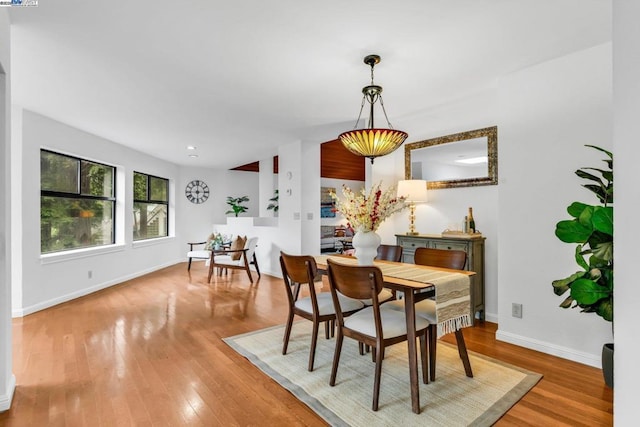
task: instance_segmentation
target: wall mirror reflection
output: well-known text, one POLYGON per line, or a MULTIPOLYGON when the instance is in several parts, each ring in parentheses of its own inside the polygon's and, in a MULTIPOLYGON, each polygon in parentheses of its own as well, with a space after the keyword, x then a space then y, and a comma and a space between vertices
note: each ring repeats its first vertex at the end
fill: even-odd
POLYGON ((464 187, 497 184, 497 127, 494 126, 411 143, 405 145, 405 179, 425 179, 429 189, 464 187))

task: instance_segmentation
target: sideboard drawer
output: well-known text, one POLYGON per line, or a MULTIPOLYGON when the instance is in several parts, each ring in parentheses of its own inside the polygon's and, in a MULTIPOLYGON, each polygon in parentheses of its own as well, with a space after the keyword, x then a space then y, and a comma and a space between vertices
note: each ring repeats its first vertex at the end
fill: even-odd
POLYGON ((404 237, 400 243, 404 250, 411 250, 415 251, 416 248, 421 247, 428 247, 429 242, 424 240, 425 239, 419 239, 407 237, 404 237))
POLYGON ((458 250, 463 251, 468 253, 469 251, 467 242, 444 241, 432 241, 432 247, 436 249, 453 250, 458 250))

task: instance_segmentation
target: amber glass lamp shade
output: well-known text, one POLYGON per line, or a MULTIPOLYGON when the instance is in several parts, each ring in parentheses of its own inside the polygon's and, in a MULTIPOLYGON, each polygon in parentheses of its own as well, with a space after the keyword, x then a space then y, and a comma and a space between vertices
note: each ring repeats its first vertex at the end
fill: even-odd
POLYGON ((357 129, 340 134, 339 138, 345 147, 354 154, 370 158, 372 162, 374 158, 387 155, 394 151, 405 141, 408 136, 407 132, 391 129, 357 129))

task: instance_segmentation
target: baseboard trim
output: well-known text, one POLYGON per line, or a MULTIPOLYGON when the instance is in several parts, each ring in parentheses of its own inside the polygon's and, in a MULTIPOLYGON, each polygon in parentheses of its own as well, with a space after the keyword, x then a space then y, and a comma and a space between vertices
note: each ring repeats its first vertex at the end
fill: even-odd
POLYGON ((13 373, 9 379, 9 383, 7 389, 7 393, 4 395, 0 395, 0 412, 6 411, 10 409, 15 390, 16 382, 15 374, 14 376, 13 373))
POLYGON ((92 287, 86 288, 45 301, 40 302, 30 306, 12 310, 12 315, 14 318, 27 316, 28 315, 54 306, 104 289, 158 270, 183 262, 183 260, 180 259, 158 265, 151 268, 140 271, 101 283, 92 287))
POLYGON ((573 361, 600 369, 601 369, 601 354, 596 355, 578 351, 573 349, 515 334, 498 330, 496 333, 496 340, 505 342, 541 352, 573 361))

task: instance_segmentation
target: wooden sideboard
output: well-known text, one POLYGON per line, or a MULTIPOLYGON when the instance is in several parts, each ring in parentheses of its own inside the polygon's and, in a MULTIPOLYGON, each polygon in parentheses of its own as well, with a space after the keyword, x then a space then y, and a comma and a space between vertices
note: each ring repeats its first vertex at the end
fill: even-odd
POLYGON ((440 235, 412 235, 396 234, 397 244, 403 247, 403 257, 402 261, 406 263, 414 263, 414 255, 416 248, 421 247, 450 250, 461 250, 467 252, 467 262, 464 269, 469 271, 473 271, 477 274, 473 278, 474 281, 471 294, 471 304, 473 316, 477 313, 480 319, 484 321, 485 315, 484 267, 485 259, 485 237, 480 237, 461 236, 459 237, 443 237, 440 235))

